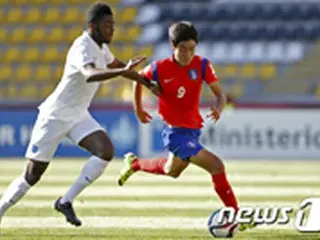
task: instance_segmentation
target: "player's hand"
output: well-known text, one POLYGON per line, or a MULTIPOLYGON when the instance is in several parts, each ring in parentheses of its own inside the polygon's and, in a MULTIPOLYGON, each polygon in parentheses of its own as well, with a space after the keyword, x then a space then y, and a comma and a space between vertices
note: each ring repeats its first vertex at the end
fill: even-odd
POLYGON ((128 71, 132 70, 145 60, 147 58, 144 56, 140 56, 136 57, 132 59, 129 60, 124 69, 126 70, 124 71, 128 71))
POLYGON ((210 113, 208 115, 207 113, 207 118, 211 118, 213 123, 215 123, 219 120, 221 113, 221 111, 220 111, 216 108, 212 106, 210 109, 210 113))
POLYGON ((150 123, 152 119, 152 116, 147 112, 141 109, 140 110, 136 110, 136 113, 137 117, 141 123, 150 123))

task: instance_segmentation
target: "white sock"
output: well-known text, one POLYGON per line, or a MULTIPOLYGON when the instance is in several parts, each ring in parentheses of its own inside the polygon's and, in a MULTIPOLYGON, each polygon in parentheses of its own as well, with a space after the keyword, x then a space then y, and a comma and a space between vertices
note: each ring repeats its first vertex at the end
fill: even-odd
POLYGON ((0 217, 4 215, 4 214, 9 208, 20 200, 27 192, 30 188, 31 187, 27 182, 24 177, 25 176, 21 176, 17 178, 8 186, 8 188, 7 189, 2 196, 2 197, 0 201, 0 217))
POLYGON ((78 178, 71 187, 61 199, 60 201, 62 204, 68 202, 72 202, 75 198, 77 196, 88 186, 93 182, 99 177, 102 175, 109 162, 101 159, 95 156, 91 156, 83 168, 78 178))

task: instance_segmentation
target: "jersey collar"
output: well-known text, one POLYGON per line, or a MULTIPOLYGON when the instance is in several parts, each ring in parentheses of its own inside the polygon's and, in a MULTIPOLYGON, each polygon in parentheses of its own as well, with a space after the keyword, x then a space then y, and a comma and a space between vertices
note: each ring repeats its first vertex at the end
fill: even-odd
POLYGON ((182 68, 191 66, 195 59, 195 55, 189 65, 185 66, 182 66, 178 64, 174 58, 174 57, 173 53, 170 58, 170 61, 179 67, 182 68))

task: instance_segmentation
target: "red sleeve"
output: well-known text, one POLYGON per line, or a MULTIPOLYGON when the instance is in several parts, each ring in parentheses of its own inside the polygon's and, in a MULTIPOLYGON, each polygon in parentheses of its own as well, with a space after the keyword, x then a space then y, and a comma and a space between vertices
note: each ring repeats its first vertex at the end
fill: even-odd
POLYGON ((204 79, 207 84, 210 85, 211 83, 218 82, 219 80, 211 63, 208 59, 206 65, 205 75, 204 79))
POLYGON ((147 66, 139 72, 140 74, 150 80, 153 79, 153 72, 151 64, 147 66))

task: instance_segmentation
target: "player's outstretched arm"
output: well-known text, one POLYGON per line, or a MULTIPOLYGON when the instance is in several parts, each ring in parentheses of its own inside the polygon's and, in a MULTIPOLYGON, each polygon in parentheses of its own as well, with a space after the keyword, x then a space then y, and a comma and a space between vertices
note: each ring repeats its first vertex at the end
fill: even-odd
POLYGON ((217 98, 217 102, 216 106, 213 106, 212 105, 210 114, 207 116, 212 118, 215 123, 220 117, 223 109, 226 103, 226 95, 222 87, 219 83, 220 82, 211 82, 213 83, 209 84, 211 91, 217 98))
POLYGON ((103 81, 113 78, 122 74, 125 70, 124 68, 110 69, 107 70, 101 69, 96 68, 94 64, 93 63, 89 63, 82 67, 81 72, 86 78, 87 83, 88 82, 92 82, 103 81))
MULTIPOLYGON (((129 70, 131 71, 126 71, 120 75, 129 79, 137 82, 145 86, 151 90, 155 95, 159 95, 160 93, 160 87, 156 81, 150 80, 145 79, 145 77, 141 75, 136 71, 133 69, 129 70)), ((112 63, 107 66, 110 68, 122 68, 126 66, 127 65, 118 59, 116 57, 112 63)))
POLYGON ((143 109, 142 104, 142 86, 140 83, 136 82, 134 82, 133 85, 133 104, 136 116, 141 123, 148 123, 152 120, 152 116, 143 109))
POLYGON ((110 69, 111 68, 105 69, 100 69, 96 68, 94 63, 89 63, 83 66, 81 69, 82 74, 86 77, 86 81, 89 82, 104 81, 126 73, 130 71, 140 64, 141 62, 145 60, 145 58, 143 57, 133 59, 129 60, 127 64, 123 67, 116 68, 110 69))

